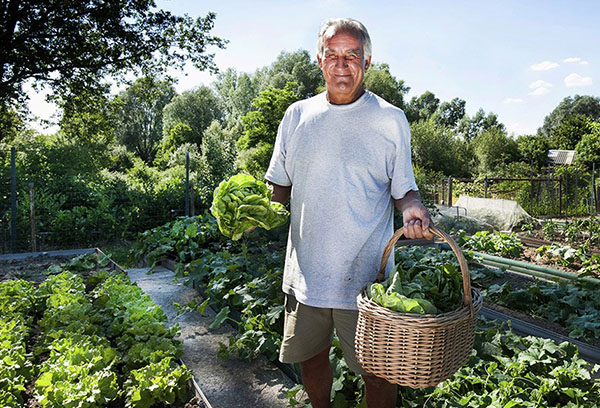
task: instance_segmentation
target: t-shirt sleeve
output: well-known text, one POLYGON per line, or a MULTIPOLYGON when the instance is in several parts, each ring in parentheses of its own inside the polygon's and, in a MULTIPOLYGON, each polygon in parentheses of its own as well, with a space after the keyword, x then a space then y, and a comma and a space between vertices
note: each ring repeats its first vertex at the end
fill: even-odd
POLYGON ((411 138, 409 125, 403 111, 398 119, 399 123, 399 139, 394 160, 394 164, 392 172, 391 189, 391 194, 394 199, 401 199, 411 190, 418 190, 414 176, 411 157, 411 138))
POLYGON ((278 185, 287 187, 293 185, 285 167, 287 151, 286 150, 287 133, 286 131, 288 128, 287 123, 289 119, 289 110, 280 123, 278 129, 274 146, 273 154, 268 168, 265 175, 265 179, 270 182, 278 185))

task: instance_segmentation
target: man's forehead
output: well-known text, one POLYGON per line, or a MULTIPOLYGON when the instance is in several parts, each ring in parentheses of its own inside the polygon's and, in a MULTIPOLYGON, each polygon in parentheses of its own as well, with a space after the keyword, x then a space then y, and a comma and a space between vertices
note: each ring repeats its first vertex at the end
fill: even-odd
POLYGON ((341 50, 345 52, 362 52, 362 39, 352 33, 346 32, 340 32, 325 41, 324 48, 325 51, 336 51, 341 50))

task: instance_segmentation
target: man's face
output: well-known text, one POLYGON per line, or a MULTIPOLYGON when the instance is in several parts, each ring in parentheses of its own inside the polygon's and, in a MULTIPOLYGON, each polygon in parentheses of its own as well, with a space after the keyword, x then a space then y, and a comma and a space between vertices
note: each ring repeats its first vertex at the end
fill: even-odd
POLYGON ((370 63, 370 56, 365 62, 363 50, 362 40, 350 33, 346 32, 340 32, 335 35, 325 42, 323 55, 317 55, 317 59, 327 85, 327 95, 330 102, 336 104, 347 104, 356 100, 364 92, 363 85, 364 74, 370 63))

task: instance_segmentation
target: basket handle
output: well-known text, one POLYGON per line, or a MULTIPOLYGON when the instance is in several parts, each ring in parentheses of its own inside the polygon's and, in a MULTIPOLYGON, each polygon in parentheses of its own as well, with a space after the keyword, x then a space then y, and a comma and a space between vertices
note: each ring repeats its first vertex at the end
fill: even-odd
MULTIPOLYGON (((471 307, 471 311, 473 314, 473 301, 472 296, 470 276, 466 260, 460 248, 453 238, 448 234, 430 225, 429 231, 443 240, 448 243, 456 256, 458 260, 462 275, 463 281, 463 305, 471 307)), ((379 282, 383 281, 385 277, 385 271, 388 259, 392 252, 398 239, 403 235, 403 229, 399 228, 390 239, 384 249, 380 266, 376 281, 379 282)))

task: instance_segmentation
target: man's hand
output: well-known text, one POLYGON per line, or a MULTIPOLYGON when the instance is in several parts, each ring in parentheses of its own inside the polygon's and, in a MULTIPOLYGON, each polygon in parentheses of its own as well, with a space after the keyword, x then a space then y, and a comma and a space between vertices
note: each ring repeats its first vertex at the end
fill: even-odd
POLYGON ((403 218, 403 233, 406 238, 413 239, 425 238, 429 240, 433 239, 433 234, 428 230, 431 223, 429 212, 420 200, 418 192, 414 191, 409 191, 403 198, 395 201, 396 208, 397 208, 402 212, 403 218))

